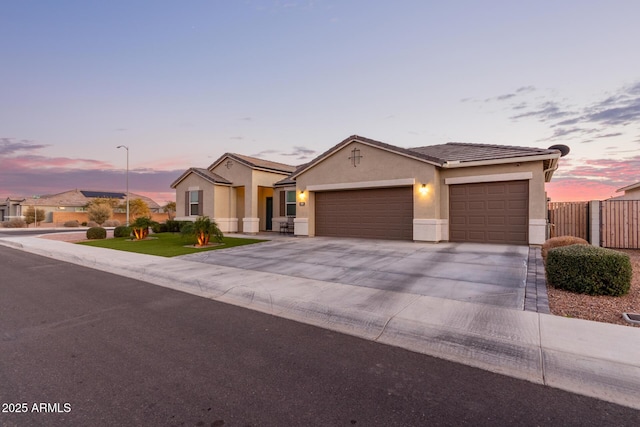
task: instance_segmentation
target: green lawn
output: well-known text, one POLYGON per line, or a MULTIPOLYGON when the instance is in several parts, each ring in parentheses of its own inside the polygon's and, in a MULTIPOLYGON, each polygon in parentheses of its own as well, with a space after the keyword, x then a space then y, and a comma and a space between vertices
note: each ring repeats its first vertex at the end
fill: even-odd
POLYGON ((232 247, 258 243, 266 240, 224 237, 224 243, 221 245, 204 248, 185 247, 194 243, 194 238, 176 233, 161 233, 151 235, 149 240, 133 241, 128 237, 114 238, 81 242, 77 244, 145 254, 170 257, 212 250, 223 249, 232 247))

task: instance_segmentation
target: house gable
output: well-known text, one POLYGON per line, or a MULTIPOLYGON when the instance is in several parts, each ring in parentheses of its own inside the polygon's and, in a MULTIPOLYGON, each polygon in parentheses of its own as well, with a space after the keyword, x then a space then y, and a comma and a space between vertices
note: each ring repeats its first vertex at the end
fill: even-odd
POLYGON ((298 176, 315 167, 353 143, 359 143, 362 147, 366 146, 379 149, 379 150, 397 154, 409 158, 435 165, 442 165, 439 160, 430 156, 419 153, 411 152, 410 150, 388 144, 378 141, 356 135, 353 135, 323 153, 310 162, 301 166, 291 174, 291 178, 295 180, 298 176))
POLYGON ((407 185, 406 179, 410 178, 417 182, 425 182, 433 179, 435 169, 434 165, 404 155, 355 138, 341 145, 302 172, 297 173, 296 181, 301 190, 308 187, 343 184, 348 188, 356 188, 367 182, 372 183, 382 181, 380 185, 371 184, 373 186, 385 186, 384 181, 393 186, 393 181, 398 181, 398 185, 407 185))

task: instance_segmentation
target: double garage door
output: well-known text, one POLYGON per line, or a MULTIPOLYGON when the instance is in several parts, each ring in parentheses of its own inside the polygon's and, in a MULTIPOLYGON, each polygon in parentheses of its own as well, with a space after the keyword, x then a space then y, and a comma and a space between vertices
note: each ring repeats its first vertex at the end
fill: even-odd
POLYGON ((333 191, 315 193, 315 235, 320 236, 406 240, 413 240, 413 187, 396 187, 359 190, 333 191))
POLYGON ((528 244, 528 210, 529 200, 528 181, 510 181, 506 182, 497 182, 451 185, 450 190, 449 218, 450 230, 450 241, 457 242, 528 244))
MULTIPOLYGON (((315 192, 315 235, 320 236, 407 240, 413 240, 413 187, 396 187, 375 189, 315 192)), ((449 240, 453 242, 462 242, 528 244, 528 180, 450 185, 449 190, 449 240)))

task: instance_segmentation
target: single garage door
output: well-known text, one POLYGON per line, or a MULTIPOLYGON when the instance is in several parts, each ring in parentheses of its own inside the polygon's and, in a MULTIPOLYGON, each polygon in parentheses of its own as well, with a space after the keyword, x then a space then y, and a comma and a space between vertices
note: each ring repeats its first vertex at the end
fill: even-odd
POLYGON ((510 181, 506 182, 496 182, 450 185, 450 207, 449 211, 450 235, 450 241, 457 242, 528 244, 528 181, 510 181))
POLYGON ((320 236, 347 237, 404 240, 413 240, 413 191, 412 187, 389 188, 320 192, 315 193, 315 235, 320 236))

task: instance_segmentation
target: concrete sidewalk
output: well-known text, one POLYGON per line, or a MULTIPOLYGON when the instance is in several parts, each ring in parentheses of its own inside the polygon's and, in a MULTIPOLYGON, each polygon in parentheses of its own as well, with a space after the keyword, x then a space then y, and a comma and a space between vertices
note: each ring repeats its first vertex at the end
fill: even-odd
POLYGON ((0 237, 0 244, 36 254, 101 270, 282 317, 461 363, 639 409, 640 371, 640 329, 560 317, 529 311, 512 310, 493 306, 328 282, 190 261, 115 251, 32 237, 0 237))

